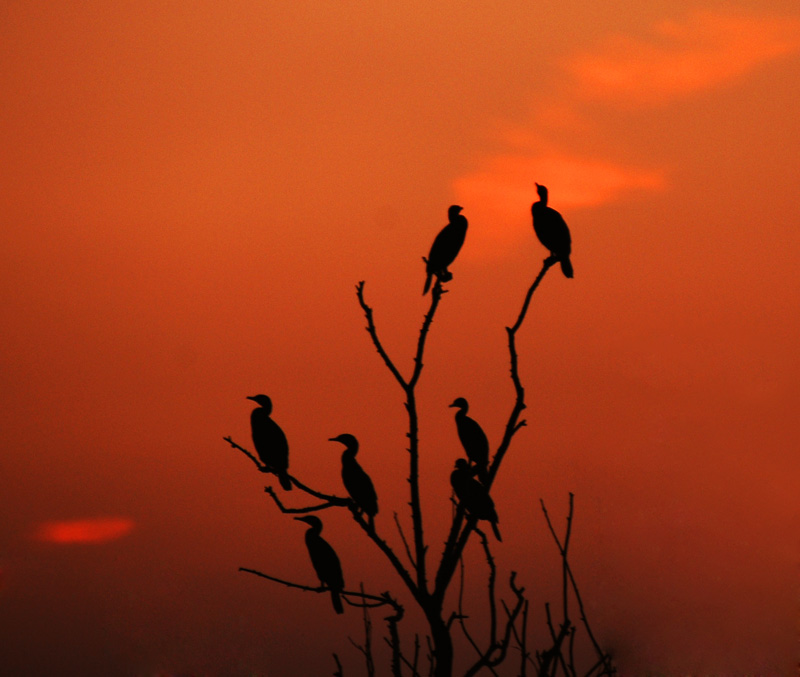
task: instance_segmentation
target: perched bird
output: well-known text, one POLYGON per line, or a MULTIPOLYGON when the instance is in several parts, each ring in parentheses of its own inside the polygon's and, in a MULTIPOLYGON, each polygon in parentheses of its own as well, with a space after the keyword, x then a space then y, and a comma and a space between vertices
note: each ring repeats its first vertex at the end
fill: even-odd
POLYGON ((378 511, 377 495, 372 482, 370 478, 357 461, 355 457, 358 451, 359 445, 357 440, 352 434, 342 434, 329 440, 343 443, 346 448, 342 455, 342 464, 341 475, 345 488, 359 510, 368 515, 369 524, 374 525, 374 518, 378 511))
POLYGON ((337 614, 343 614, 343 608, 340 594, 344 587, 344 581, 340 562, 336 553, 330 544, 321 537, 322 522, 316 515, 308 515, 294 519, 307 523, 310 527, 305 534, 305 540, 311 561, 321 585, 326 586, 330 589, 333 605, 337 614))
POLYGON ((473 477, 474 472, 466 459, 460 458, 455 461, 455 467, 450 476, 451 485, 460 503, 469 514, 477 519, 489 521, 498 541, 502 540, 497 524, 498 518, 493 501, 486 487, 473 477))
POLYGON ((464 242, 468 225, 467 219, 459 213, 463 208, 457 205, 451 205, 448 210, 449 223, 439 232, 432 245, 426 263, 426 278, 423 295, 427 293, 430 288, 433 276, 434 275, 446 282, 452 279, 452 275, 447 269, 449 265, 453 263, 464 242))
POLYGON ((468 458, 477 468, 478 476, 484 484, 488 481, 489 442, 480 425, 473 419, 467 415, 469 405, 466 399, 459 397, 449 406, 459 408, 455 415, 455 419, 458 436, 468 458))
POLYGON ((547 206, 548 196, 548 189, 542 185, 536 184, 539 200, 533 203, 531 208, 534 230, 541 243, 551 252, 551 256, 560 262, 563 274, 568 278, 573 278, 573 268, 570 260, 571 248, 571 239, 568 226, 559 212, 547 206))
POLYGON ((251 426, 253 442, 257 453, 266 470, 277 475, 284 490, 291 490, 292 486, 288 473, 288 456, 289 452, 287 439, 282 429, 271 417, 272 407, 271 399, 266 395, 261 394, 254 396, 246 397, 260 405, 251 412, 251 426))

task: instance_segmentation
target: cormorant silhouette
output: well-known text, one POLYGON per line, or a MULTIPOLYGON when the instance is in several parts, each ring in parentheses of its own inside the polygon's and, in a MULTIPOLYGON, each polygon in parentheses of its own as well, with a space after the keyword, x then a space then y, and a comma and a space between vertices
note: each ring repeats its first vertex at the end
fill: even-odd
POLYGON ((455 467, 450 476, 451 485, 460 503, 470 515, 476 518, 489 521, 498 542, 502 540, 497 524, 498 518, 493 501, 486 487, 473 477, 474 472, 466 459, 460 458, 455 461, 455 467))
POLYGON ((439 232, 432 245, 426 263, 426 278, 423 295, 427 293, 430 288, 433 275, 435 275, 444 282, 451 280, 453 275, 446 269, 453 263, 465 240, 468 224, 467 219, 459 213, 463 208, 457 205, 451 205, 448 210, 449 223, 439 232))
POLYGON ((284 490, 291 490, 292 486, 288 473, 288 444, 285 434, 278 424, 270 416, 272 409, 271 399, 267 395, 261 394, 255 396, 246 397, 260 405, 251 412, 251 426, 253 442, 258 456, 268 471, 276 474, 284 490))
POLYGON ((533 228, 540 242, 551 252, 551 256, 560 262, 563 274, 568 278, 573 278, 573 268, 570 260, 571 248, 571 239, 568 226, 559 212, 547 206, 548 198, 548 190, 544 185, 536 184, 539 200, 533 203, 531 209, 533 220, 533 228))
POLYGON ((301 516, 294 519, 307 523, 310 527, 305 534, 305 540, 312 564, 321 584, 329 588, 334 608, 337 614, 343 614, 343 608, 340 594, 344 587, 344 581, 340 562, 336 553, 330 544, 321 537, 322 522, 316 515, 301 516))
POLYGON ((489 445, 487 437, 479 424, 473 419, 467 415, 469 405, 465 398, 459 397, 449 406, 459 408, 455 415, 455 419, 458 436, 469 460, 476 465, 480 481, 485 484, 488 480, 489 445))
POLYGON ((341 475, 345 488, 359 510, 367 515, 370 525, 374 525, 374 518, 378 511, 377 495, 372 482, 370 478, 357 461, 355 457, 358 451, 359 445, 357 440, 352 434, 342 434, 329 440, 343 443, 346 448, 341 457, 342 461, 341 475))

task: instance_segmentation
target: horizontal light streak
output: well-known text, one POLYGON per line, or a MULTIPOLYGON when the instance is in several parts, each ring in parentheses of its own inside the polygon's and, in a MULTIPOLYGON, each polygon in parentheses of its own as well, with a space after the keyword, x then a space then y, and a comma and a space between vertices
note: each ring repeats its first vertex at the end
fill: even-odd
POLYGON ((129 533, 134 527, 134 521, 128 518, 112 517, 103 517, 78 520, 63 520, 42 522, 38 525, 34 534, 35 539, 45 542, 57 544, 69 544, 102 543, 118 539, 129 533))

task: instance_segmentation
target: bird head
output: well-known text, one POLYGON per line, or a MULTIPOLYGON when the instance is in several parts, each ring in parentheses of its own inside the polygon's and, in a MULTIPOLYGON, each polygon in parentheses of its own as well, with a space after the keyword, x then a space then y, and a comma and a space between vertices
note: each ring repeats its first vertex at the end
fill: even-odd
POLYGON ((456 407, 463 410, 466 414, 468 407, 468 403, 466 399, 462 397, 458 397, 451 404, 447 406, 452 407, 456 407))
POLYGON ((268 413, 270 413, 272 409, 272 403, 270 397, 264 394, 260 394, 253 396, 247 396, 247 399, 253 400, 263 408, 267 410, 268 413))
POLYGON ((304 522, 308 524, 309 526, 321 531, 322 525, 320 518, 314 515, 307 515, 300 517, 296 517, 295 520, 304 522))
POLYGON ((451 205, 448 209, 448 216, 450 220, 454 219, 455 217, 459 215, 463 208, 463 207, 456 205, 451 205))
POLYGON ((358 449, 358 442, 354 435, 349 434, 345 433, 337 436, 338 437, 329 438, 329 441, 335 441, 339 442, 343 444, 349 449, 358 449))
POLYGON ((455 468, 459 470, 462 470, 469 469, 469 461, 463 458, 458 458, 455 462, 455 468))
POLYGON ((543 185, 536 183, 537 194, 542 202, 546 203, 548 199, 548 188, 543 185))

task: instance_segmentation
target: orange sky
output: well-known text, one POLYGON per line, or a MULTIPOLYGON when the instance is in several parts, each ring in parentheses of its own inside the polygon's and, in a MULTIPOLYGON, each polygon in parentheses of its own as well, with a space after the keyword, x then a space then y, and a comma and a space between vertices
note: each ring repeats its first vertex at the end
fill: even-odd
MULTIPOLYGON (((0 497, 0 663, 14 675, 273 674, 331 674, 333 650, 353 667, 361 662, 346 636, 360 637, 358 613, 334 623, 325 600, 236 573, 239 565, 314 583, 298 524, 274 511, 250 462, 221 441, 224 434, 249 447, 249 394, 267 392, 290 442, 293 473, 317 487, 341 493, 338 446, 325 440, 344 431, 357 435, 381 500, 378 528, 394 537, 391 512, 406 509, 404 415, 400 392, 368 342, 353 286, 362 278, 385 344, 406 374, 425 305, 422 261, 452 202, 463 205, 471 228, 431 334, 420 389, 423 490, 431 543, 450 508, 447 478, 458 450, 449 402, 464 395, 495 446, 512 401, 504 336, 544 255, 529 226, 535 182, 544 183, 572 229, 575 280, 548 274, 518 340, 521 373, 528 390, 527 424, 502 467, 494 492, 505 540, 495 553, 503 570, 517 569, 536 605, 553 596, 559 561, 537 504, 541 496, 560 520, 570 491, 577 495, 573 562, 599 641, 613 648, 623 675, 786 675, 797 667, 800 464, 797 459, 799 206, 800 13, 795 0, 727 3, 653 2, 633 9, 612 3, 467 3, 245 2, 226 3, 85 2, 54 6, 5 2, 0 21, 1 242, 3 491, 0 497)), ((371 550, 345 517, 325 514, 326 533, 341 555, 347 581, 383 589, 398 583, 384 566, 362 567, 371 550)))

